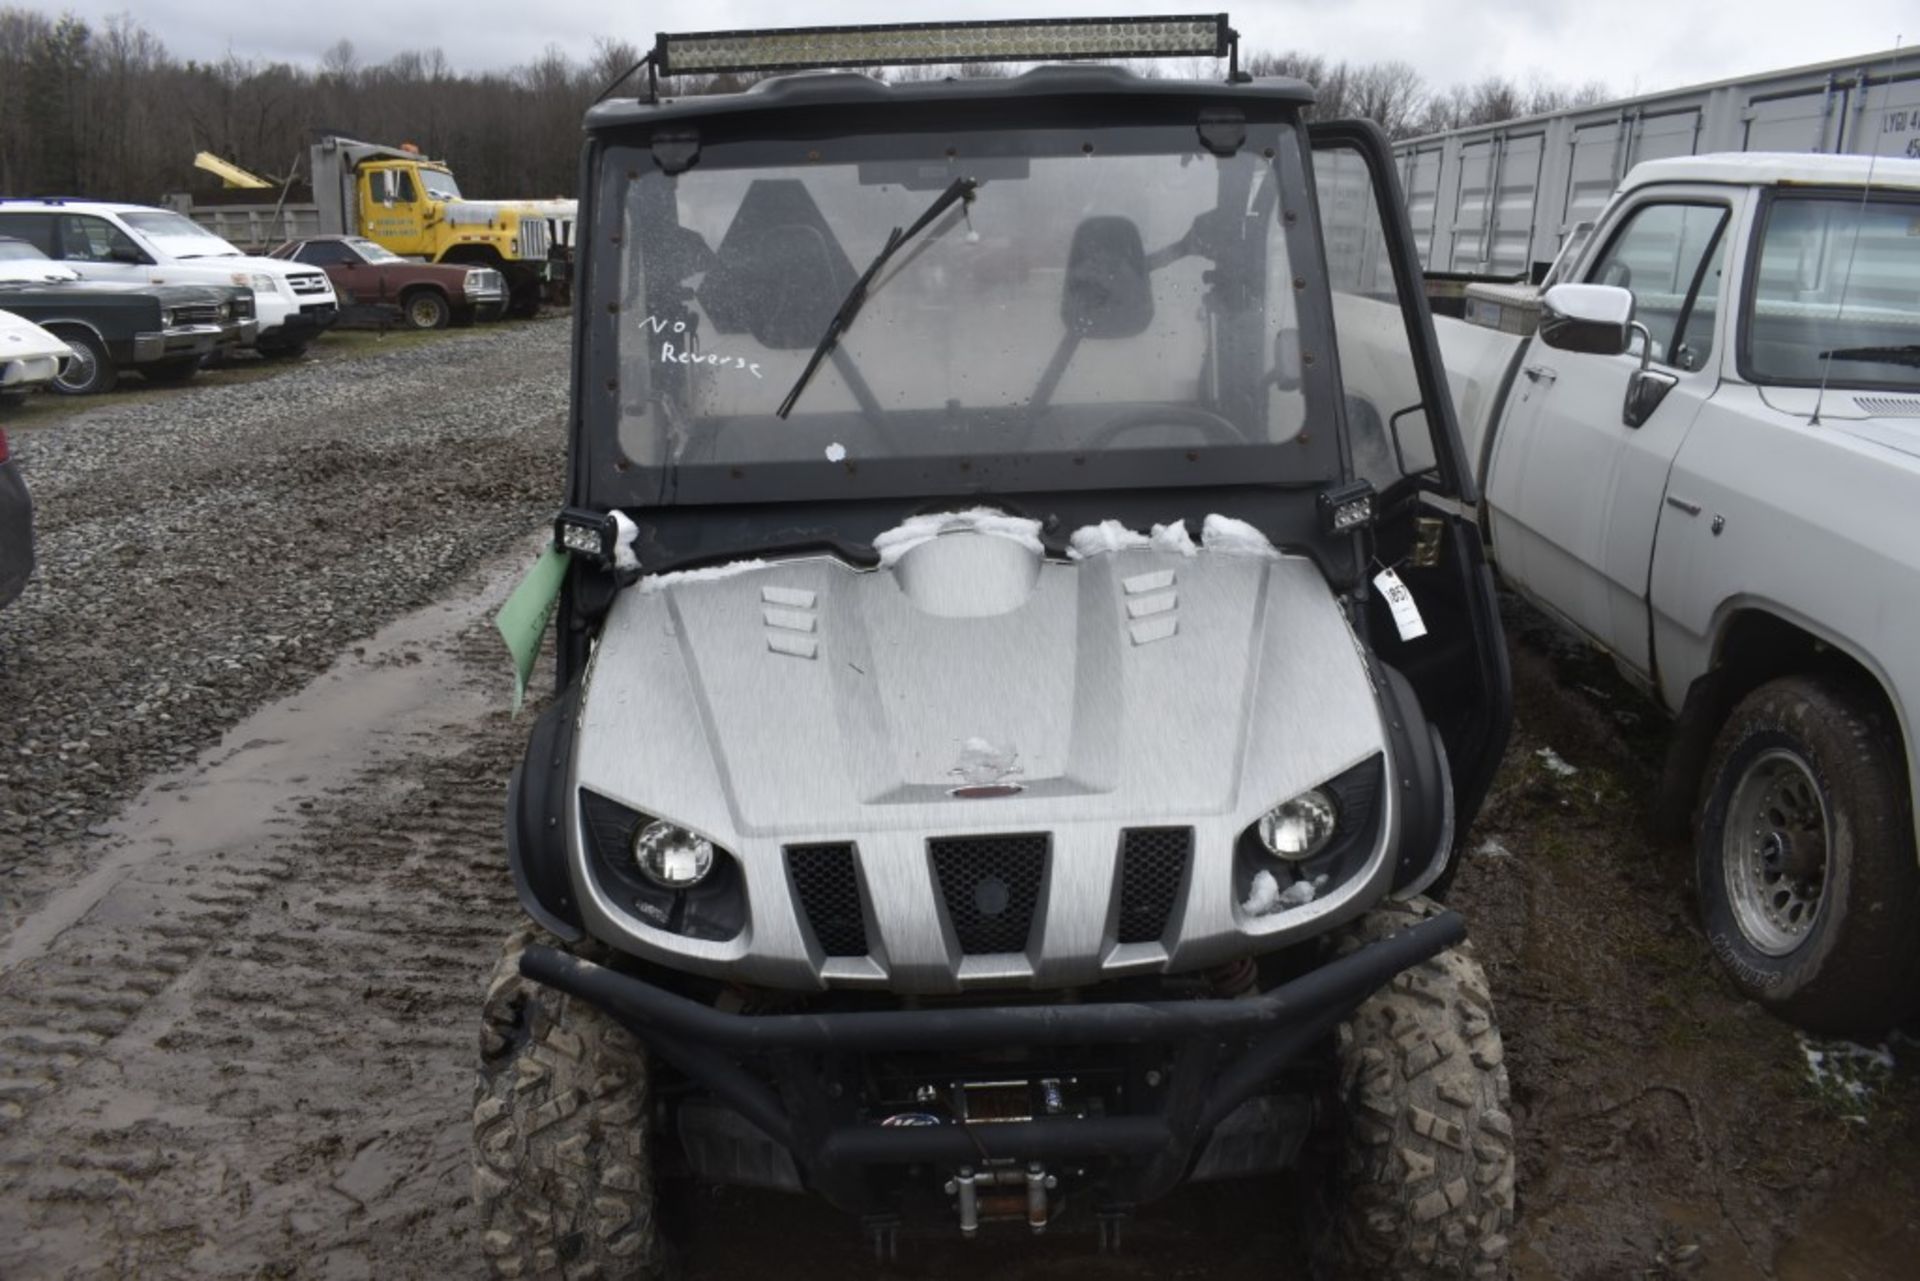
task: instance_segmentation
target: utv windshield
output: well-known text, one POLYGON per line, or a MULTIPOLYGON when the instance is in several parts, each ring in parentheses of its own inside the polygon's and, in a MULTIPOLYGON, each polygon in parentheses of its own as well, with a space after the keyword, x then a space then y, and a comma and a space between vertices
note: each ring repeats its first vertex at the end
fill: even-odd
POLYGON ((1920 388, 1920 198, 1782 195, 1771 201, 1759 250, 1757 271, 1750 289, 1744 373, 1762 383, 1882 388, 1908 390, 1920 388))
POLYGON ((651 502, 679 504, 864 496, 1269 482, 1322 483, 1340 470, 1336 434, 1308 431, 1318 379, 1303 380, 1302 328, 1310 302, 1305 183, 1293 129, 1283 124, 1249 125, 1245 144, 1224 158, 1203 148, 1192 126, 903 134, 823 141, 710 145, 688 171, 669 177, 641 149, 611 157, 603 200, 619 210, 617 437, 622 463, 643 468, 651 502), (936 212, 861 285, 891 239, 936 212), (817 353, 820 361, 784 419, 778 412, 817 353))

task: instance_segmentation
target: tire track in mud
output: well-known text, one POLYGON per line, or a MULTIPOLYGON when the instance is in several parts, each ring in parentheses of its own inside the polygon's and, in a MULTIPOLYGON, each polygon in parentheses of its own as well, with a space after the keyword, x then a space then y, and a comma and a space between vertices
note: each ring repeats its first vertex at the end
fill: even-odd
POLYGON ((455 712, 386 746, 393 757, 300 802, 298 819, 261 813, 251 830, 208 851, 161 850, 133 866, 74 922, 0 978, 0 1276, 461 1276, 474 1269, 463 1208, 470 1171, 465 1117, 480 989, 501 937, 516 915, 499 839, 503 788, 529 723, 504 712, 498 638, 478 623, 451 635, 435 679, 451 691, 455 712))

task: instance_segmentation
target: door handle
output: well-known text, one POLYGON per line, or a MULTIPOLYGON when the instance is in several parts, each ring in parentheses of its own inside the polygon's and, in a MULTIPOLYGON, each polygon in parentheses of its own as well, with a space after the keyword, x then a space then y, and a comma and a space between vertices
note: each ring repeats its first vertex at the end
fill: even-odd
POLYGON ((1541 382, 1552 383, 1557 379, 1556 371, 1543 365, 1530 365, 1523 367, 1523 371, 1529 379, 1537 383, 1541 382))

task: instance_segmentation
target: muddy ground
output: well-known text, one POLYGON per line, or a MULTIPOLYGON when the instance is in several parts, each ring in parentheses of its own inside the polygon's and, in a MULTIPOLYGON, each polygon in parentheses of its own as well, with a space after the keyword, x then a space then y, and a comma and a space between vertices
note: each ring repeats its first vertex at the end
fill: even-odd
MULTIPOLYGON (((290 662, 201 666, 191 735, 195 756, 142 767, 162 731, 96 739, 58 781, 75 799, 52 807, 17 765, 0 783, 0 863, 18 888, 0 903, 0 1277, 460 1277, 478 1274, 467 1196, 467 1125, 477 992, 515 910, 497 837, 502 790, 529 723, 509 713, 506 665, 484 620, 530 552, 526 522, 500 531, 484 554, 444 556, 349 619, 305 629, 326 651, 290 662)), ((1920 1080, 1903 1066, 1864 1110, 1809 1085, 1795 1035, 1731 995, 1692 921, 1684 854, 1649 846, 1640 809, 1658 759, 1658 724, 1633 695, 1516 610, 1513 649, 1520 718, 1512 750, 1451 899, 1467 913, 1501 1007, 1521 1145, 1520 1218, 1513 1245, 1521 1278, 1889 1278, 1911 1276, 1920 1246, 1920 1080)), ((908 1242, 892 1275, 1266 1278, 1305 1275, 1297 1184, 1274 1179, 1180 1196, 1142 1216, 1118 1257, 1096 1255, 1091 1238, 908 1242)), ((857 1232, 807 1203, 773 1196, 698 1194, 675 1204, 690 1278, 870 1276, 857 1232)), ((551 456, 552 412, 491 424, 484 403, 461 411, 463 440, 520 462, 551 456)), ((21 709, 53 696, 23 685, 47 664, 16 655, 0 667, 0 734, 22 741, 21 709)), ((443 369, 400 361, 382 384, 398 401, 445 386, 443 369)), ((72 493, 110 454, 48 462, 72 493)), ((205 431, 209 406, 192 390, 165 403, 205 431)), ((558 379, 558 347, 518 367, 520 378, 558 379)), ((335 406, 327 439, 349 441, 357 409, 335 406)), ((165 539, 141 544, 149 575, 169 566, 165 539)), ((324 579, 328 552, 303 544, 302 563, 324 579)), ((526 397, 492 392, 503 415, 523 413, 526 397)), ((64 709, 79 682, 49 672, 64 709)), ((176 504, 205 503, 183 483, 176 504)), ((87 655, 117 672, 118 653, 87 655)))

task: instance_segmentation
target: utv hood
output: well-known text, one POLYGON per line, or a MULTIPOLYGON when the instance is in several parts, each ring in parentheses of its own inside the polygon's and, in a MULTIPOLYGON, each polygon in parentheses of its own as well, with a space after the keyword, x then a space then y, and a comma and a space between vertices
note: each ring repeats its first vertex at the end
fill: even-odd
POLYGON ((625 593, 607 623, 594 661, 577 757, 580 784, 722 840, 851 838, 868 831, 1120 818, 1133 822, 1178 821, 1268 806, 1381 749, 1381 730, 1358 647, 1321 575, 1307 559, 1137 549, 1053 562, 1010 539, 954 532, 915 547, 887 570, 859 571, 826 557, 672 578, 625 593))

